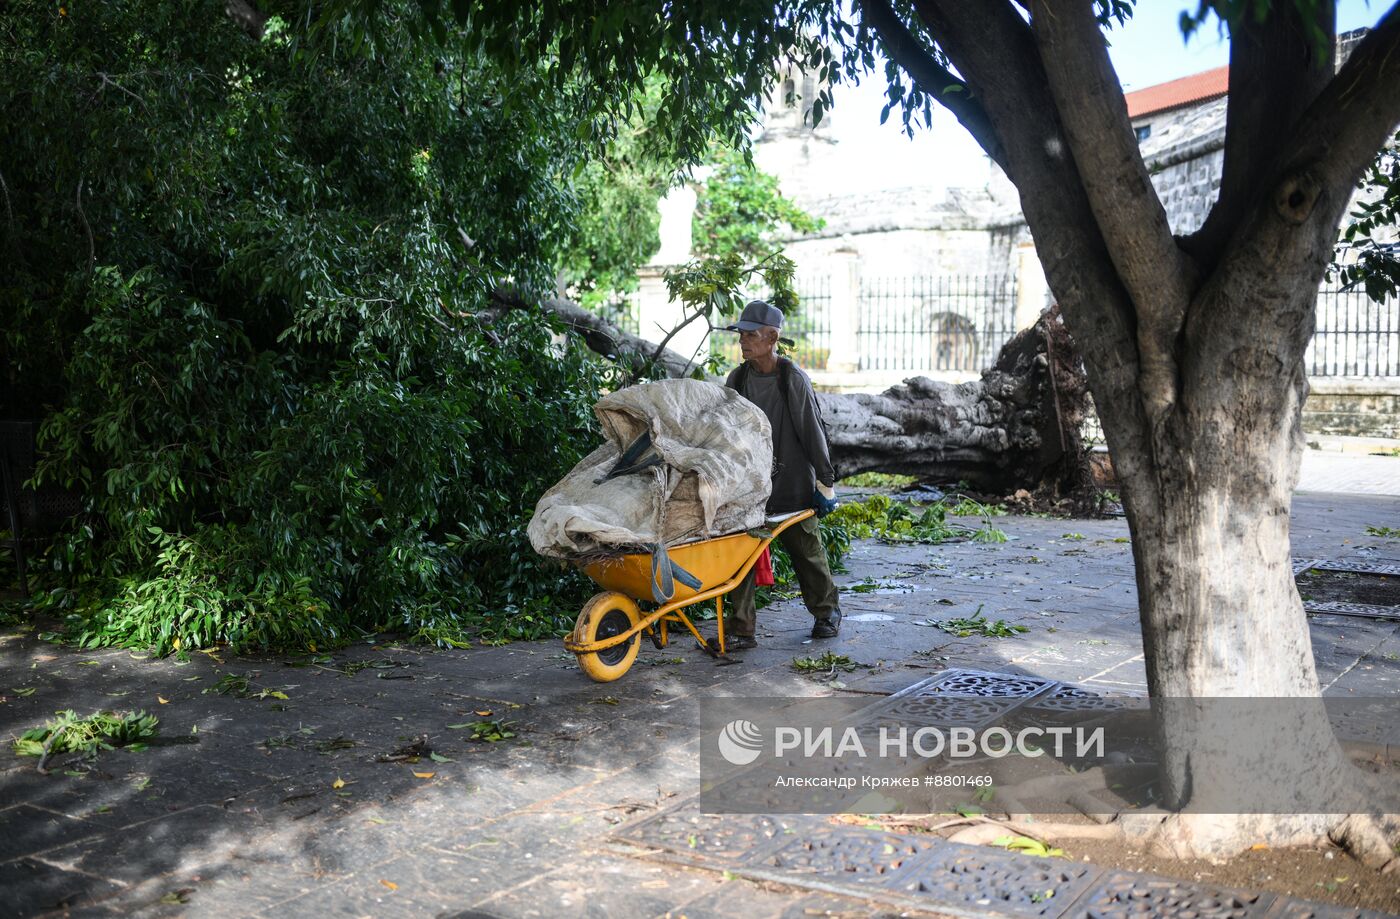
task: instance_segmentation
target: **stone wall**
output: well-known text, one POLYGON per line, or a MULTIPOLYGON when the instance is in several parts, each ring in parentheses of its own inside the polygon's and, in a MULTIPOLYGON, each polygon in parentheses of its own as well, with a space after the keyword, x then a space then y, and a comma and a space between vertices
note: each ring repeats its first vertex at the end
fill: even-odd
POLYGON ((1141 145, 1141 151, 1155 189, 1164 206, 1173 234, 1192 233, 1201 226, 1218 196, 1223 168, 1223 150, 1227 99, 1223 97, 1207 103, 1156 114, 1134 121, 1135 126, 1150 124, 1153 132, 1141 145))
POLYGON ((1008 275, 1017 272, 1013 257, 1013 242, 1016 238, 1015 229, 995 230, 984 229, 892 229, 863 233, 810 237, 790 242, 785 246, 785 254, 796 262, 799 275, 824 275, 830 256, 837 251, 855 252, 860 261, 862 271, 866 276, 906 277, 918 275, 1008 275))
POLYGON ((1303 429, 1307 435, 1354 436, 1400 439, 1400 380, 1379 380, 1371 378, 1320 378, 1311 381, 1311 389, 1303 411, 1303 429))

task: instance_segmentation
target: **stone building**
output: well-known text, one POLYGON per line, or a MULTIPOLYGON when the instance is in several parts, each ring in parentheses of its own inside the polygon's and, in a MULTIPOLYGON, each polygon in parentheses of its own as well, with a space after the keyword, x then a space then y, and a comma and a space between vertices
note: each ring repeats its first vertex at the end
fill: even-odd
MULTIPOLYGON (((756 165, 778 178, 784 194, 825 224, 818 232, 785 241, 784 253, 795 261, 806 335, 797 355, 820 385, 835 389, 879 391, 916 372, 952 380, 974 379, 1015 329, 1032 321, 1047 302, 1048 292, 1012 185, 984 158, 985 181, 965 186, 913 181, 904 171, 874 169, 860 151, 838 137, 843 108, 826 114, 818 126, 811 125, 809 100, 815 97, 815 81, 795 70, 784 74, 753 148, 756 165)), ((645 332, 679 321, 675 306, 665 305, 664 270, 687 259, 695 192, 687 187, 674 190, 662 204, 662 248, 641 276, 640 323, 645 332)), ((704 350, 703 330, 690 327, 678 336, 683 354, 704 350)))

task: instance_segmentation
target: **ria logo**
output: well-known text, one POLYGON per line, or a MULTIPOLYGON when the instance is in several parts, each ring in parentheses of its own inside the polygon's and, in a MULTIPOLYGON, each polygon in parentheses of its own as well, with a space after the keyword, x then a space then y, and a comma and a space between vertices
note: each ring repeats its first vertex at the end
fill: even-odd
POLYGON ((719 734, 718 744, 721 755, 730 763, 737 766, 748 765, 759 757, 762 747, 762 736, 758 727, 750 721, 737 719, 728 723, 719 734))

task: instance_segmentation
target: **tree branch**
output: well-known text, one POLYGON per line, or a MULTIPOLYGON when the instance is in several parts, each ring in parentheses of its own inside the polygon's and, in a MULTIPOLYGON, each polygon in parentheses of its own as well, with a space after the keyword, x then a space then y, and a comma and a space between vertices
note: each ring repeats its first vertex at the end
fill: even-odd
POLYGON ((226 0, 225 9, 227 15, 252 38, 260 40, 263 36, 268 16, 260 11, 248 0, 226 0))
POLYGON ((1108 56, 1106 44, 1089 0, 1034 0, 1031 25, 1044 67, 1088 201, 1115 267, 1133 303, 1138 321, 1137 336, 1140 364, 1139 390, 1155 429, 1175 405, 1178 386, 1175 347, 1190 299, 1186 261, 1174 241, 1165 211, 1151 183, 1129 121, 1124 93, 1108 56))
POLYGON ((1343 67, 1310 102, 1291 135, 1292 141, 1281 148, 1277 160, 1283 164, 1282 173, 1293 172, 1307 163, 1320 162, 1319 176, 1330 184, 1341 183, 1342 200, 1337 207, 1344 207, 1357 180, 1400 122, 1400 2, 1395 3, 1357 47, 1343 67))
POLYGON ((1120 478, 1149 506, 1153 499, 1150 426, 1137 394, 1138 364, 1133 305, 1114 269, 1064 138, 1064 133, 1029 26, 1006 0, 914 0, 918 14, 979 100, 1005 150, 1007 172, 1021 192, 1022 206, 1050 283, 1083 354, 1120 478))
POLYGON ((1005 154, 1000 141, 980 104, 971 97, 966 84, 941 65, 898 16, 887 0, 858 0, 864 20, 880 39, 888 56, 907 72, 921 91, 936 99, 951 112, 994 161, 1005 170, 1005 154))
POLYGON ((1312 101, 1273 156, 1255 165, 1261 180, 1244 219, 1234 232, 1210 284, 1213 290, 1233 290, 1238 305, 1232 316, 1220 316, 1218 310, 1204 310, 1188 322, 1188 335, 1193 342, 1214 342, 1222 324, 1255 320, 1262 334, 1252 345, 1290 367, 1300 359, 1314 325, 1313 295, 1333 252, 1339 223, 1358 179, 1400 121, 1400 6, 1398 2, 1356 48, 1349 60, 1312 101), (1288 265, 1299 267, 1287 273, 1276 269, 1288 265))
POLYGON ((1239 227, 1264 178, 1257 167, 1289 139, 1298 119, 1333 75, 1332 54, 1335 31, 1335 8, 1325 2, 1316 9, 1316 23, 1327 35, 1325 59, 1318 59, 1316 44, 1309 38, 1307 25, 1297 7, 1289 3, 1272 9, 1262 21, 1249 10, 1242 10, 1237 19, 1229 23, 1231 37, 1224 164, 1219 196, 1202 227, 1181 242, 1207 275, 1217 263, 1232 233, 1239 227))
POLYGON ((91 274, 95 266, 95 243, 93 233, 82 203, 83 193, 83 186, 85 182, 85 177, 80 177, 76 187, 75 202, 76 209, 85 233, 88 252, 88 274, 91 274))
MULTIPOLYGON (((600 354, 614 358, 635 372, 652 363, 660 367, 671 377, 682 377, 689 371, 690 363, 675 351, 665 350, 655 357, 656 345, 642 338, 620 330, 614 324, 571 301, 557 298, 547 298, 537 301, 541 308, 559 317, 572 330, 581 336, 590 349, 600 354)), ((500 313, 510 309, 529 309, 535 304, 517 291, 497 288, 492 294, 493 310, 486 313, 485 318, 489 318, 492 312, 500 313)))

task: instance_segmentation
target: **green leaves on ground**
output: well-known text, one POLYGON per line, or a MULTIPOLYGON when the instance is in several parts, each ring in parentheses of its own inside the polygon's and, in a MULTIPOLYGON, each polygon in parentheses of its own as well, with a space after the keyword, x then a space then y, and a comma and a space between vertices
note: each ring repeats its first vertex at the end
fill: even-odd
POLYGON ((73 710, 64 710, 42 727, 26 731, 12 744, 16 755, 42 757, 72 752, 90 754, 121 747, 136 750, 143 749, 148 741, 156 736, 159 722, 157 717, 141 711, 124 713, 100 712, 80 718, 73 710))
MULTIPOLYGON (((990 844, 1029 855, 1040 857, 1065 857, 1062 849, 1050 847, 1043 842, 1028 837, 1016 835, 1009 835, 992 840, 990 844)), ((1046 895, 1053 896, 1053 890, 1049 890, 1046 895)))
POLYGON ((286 700, 290 697, 282 690, 267 688, 253 688, 252 679, 256 674, 252 673, 242 674, 226 673, 212 686, 202 690, 202 694, 230 695, 236 698, 250 698, 260 700, 272 699, 286 700))
POLYGON ((979 605, 977 612, 971 617, 952 618, 944 620, 927 619, 918 621, 914 624, 930 626, 960 638, 976 636, 991 638, 1006 638, 1030 631, 1028 627, 1016 624, 1010 624, 1001 619, 990 621, 980 614, 983 606, 979 605))
POLYGON ((514 722, 503 720, 483 720, 474 722, 448 725, 448 730, 469 730, 467 740, 471 741, 492 743, 516 737, 514 722))
POLYGON ((986 542, 1005 542, 1006 533, 990 526, 990 517, 1005 514, 1005 509, 982 504, 963 497, 951 506, 946 499, 925 504, 892 500, 889 496, 877 494, 860 501, 846 501, 824 520, 843 524, 852 538, 876 538, 889 542, 906 542, 933 544, 964 537, 986 542), (983 526, 975 531, 949 522, 949 516, 983 516, 983 526))
POLYGON ((838 482, 841 486, 853 488, 883 488, 898 489, 907 487, 914 484, 918 480, 915 476, 874 472, 866 472, 846 477, 838 482))
POLYGON ((794 658, 791 663, 792 669, 800 673, 833 673, 837 671, 852 672, 861 666, 845 655, 838 655, 828 651, 816 657, 802 657, 794 658))

